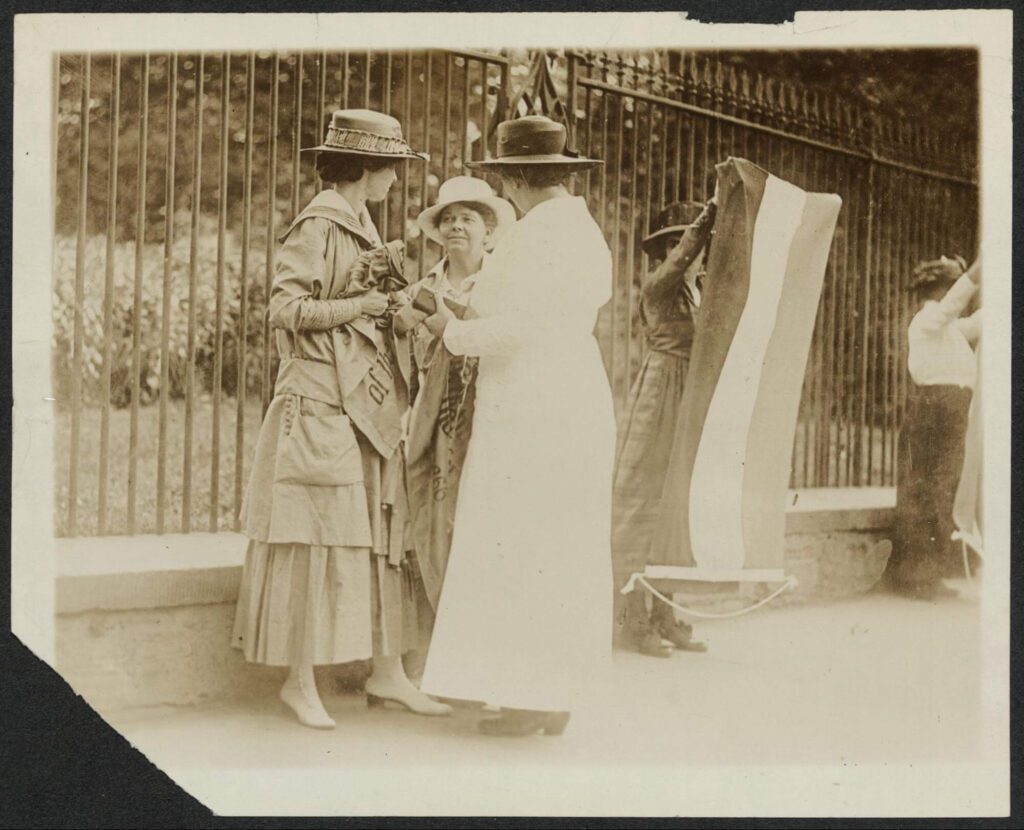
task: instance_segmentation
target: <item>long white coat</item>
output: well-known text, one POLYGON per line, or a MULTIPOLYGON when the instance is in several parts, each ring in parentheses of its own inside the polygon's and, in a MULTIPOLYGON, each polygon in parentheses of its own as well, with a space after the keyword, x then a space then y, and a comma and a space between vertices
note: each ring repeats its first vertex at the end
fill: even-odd
POLYGON ((580 197, 558 197, 537 205, 507 233, 476 280, 473 302, 482 319, 450 322, 443 339, 451 353, 481 356, 472 434, 460 487, 452 547, 422 687, 428 693, 522 709, 570 710, 609 662, 612 625, 610 531, 612 481, 616 433, 609 383, 593 331, 598 310, 612 296, 611 256, 603 236, 580 197))

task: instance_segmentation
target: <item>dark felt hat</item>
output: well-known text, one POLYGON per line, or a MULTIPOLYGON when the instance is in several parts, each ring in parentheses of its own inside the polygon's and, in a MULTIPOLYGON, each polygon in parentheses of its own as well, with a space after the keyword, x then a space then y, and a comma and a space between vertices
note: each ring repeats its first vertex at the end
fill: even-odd
POLYGON ((567 149, 567 133, 564 125, 544 116, 525 116, 501 122, 497 129, 497 158, 465 163, 466 168, 497 172, 512 165, 568 165, 583 170, 602 164, 601 160, 585 158, 567 149))
POLYGON ((379 157, 410 158, 428 160, 428 155, 414 150, 404 139, 400 122, 390 115, 367 109, 336 110, 332 115, 324 142, 316 147, 303 148, 303 152, 330 152, 379 157))
POLYGON ((653 225, 652 232, 641 241, 642 248, 650 256, 656 252, 659 241, 668 234, 681 233, 694 223, 704 209, 705 205, 697 201, 681 201, 667 205, 659 214, 653 225))

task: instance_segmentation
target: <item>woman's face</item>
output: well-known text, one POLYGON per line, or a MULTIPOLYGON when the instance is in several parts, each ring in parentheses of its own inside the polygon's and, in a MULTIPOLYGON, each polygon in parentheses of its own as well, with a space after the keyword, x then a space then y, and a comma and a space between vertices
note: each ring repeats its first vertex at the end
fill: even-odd
POLYGON ((662 238, 661 247, 659 252, 658 261, 664 261, 667 257, 669 252, 676 247, 682 238, 682 232, 675 232, 666 234, 662 238))
POLYGON ((491 232, 480 213, 464 204, 457 203, 447 207, 442 211, 438 223, 438 230, 447 253, 466 253, 472 255, 482 255, 485 245, 489 239, 491 232))
POLYGON ((377 171, 367 171, 367 201, 381 201, 386 197, 391 187, 397 179, 397 174, 395 165, 389 165, 377 171))

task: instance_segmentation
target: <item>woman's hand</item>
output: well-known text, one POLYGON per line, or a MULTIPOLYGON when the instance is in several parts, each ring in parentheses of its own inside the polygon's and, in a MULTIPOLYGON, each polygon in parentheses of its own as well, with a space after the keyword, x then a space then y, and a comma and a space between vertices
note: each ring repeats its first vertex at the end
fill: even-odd
POLYGON ((424 319, 424 324, 433 336, 440 338, 442 336, 449 322, 455 318, 454 314, 444 301, 442 295, 437 295, 436 313, 424 319))
POLYGON ((385 295, 376 289, 371 289, 368 293, 357 298, 360 308, 360 313, 365 316, 372 317, 379 317, 386 311, 389 305, 389 300, 385 295))
POLYGON ((393 328, 396 334, 402 335, 414 329, 428 317, 428 313, 415 308, 411 303, 405 305, 396 312, 393 318, 393 328))
POLYGON ((981 262, 980 257, 966 270, 965 275, 976 285, 980 285, 981 279, 981 262))
POLYGON ((674 248, 667 254, 665 262, 668 269, 675 273, 684 273, 709 243, 714 226, 717 213, 717 203, 712 200, 707 203, 698 218, 687 228, 674 248))

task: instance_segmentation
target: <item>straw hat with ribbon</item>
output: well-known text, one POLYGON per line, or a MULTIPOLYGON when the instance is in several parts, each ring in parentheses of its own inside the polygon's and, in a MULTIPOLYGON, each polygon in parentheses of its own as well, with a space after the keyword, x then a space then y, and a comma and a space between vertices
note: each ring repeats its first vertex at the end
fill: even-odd
POLYGON ((492 245, 516 220, 515 210, 507 200, 496 196, 490 186, 482 179, 465 176, 458 176, 447 180, 441 185, 435 204, 423 210, 417 217, 417 223, 426 237, 441 245, 444 244, 438 228, 442 212, 452 204, 481 205, 489 209, 494 215, 496 222, 491 234, 492 245))
POLYGON ((601 160, 585 158, 567 149, 567 133, 564 125, 544 116, 526 116, 501 122, 497 128, 497 158, 465 163, 466 168, 495 172, 510 166, 531 165, 549 165, 554 164, 570 166, 583 170, 602 164, 601 160))
POLYGON ((429 160, 429 155, 414 150, 404 139, 400 122, 390 115, 367 109, 336 110, 332 115, 324 142, 319 146, 303 148, 303 152, 329 152, 398 159, 405 158, 429 160))

